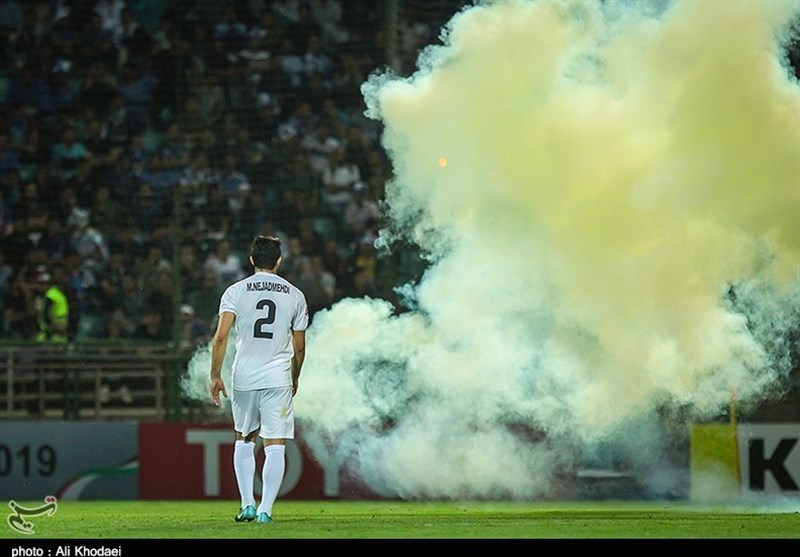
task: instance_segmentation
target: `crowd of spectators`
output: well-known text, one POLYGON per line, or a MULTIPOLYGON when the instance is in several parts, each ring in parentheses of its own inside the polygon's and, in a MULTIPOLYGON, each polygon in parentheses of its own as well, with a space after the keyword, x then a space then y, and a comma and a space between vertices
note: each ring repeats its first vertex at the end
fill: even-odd
MULTIPOLYGON (((419 48, 436 35, 440 21, 425 21, 418 1, 400 2, 397 49, 386 49, 386 8, 395 3, 354 0, 24 0, 0 0, 0 336, 6 340, 41 340, 44 326, 41 299, 45 292, 62 292, 69 304, 67 336, 70 341, 117 338, 168 341, 179 335, 186 346, 205 342, 214 328, 221 289, 250 272, 246 251, 254 234, 276 234, 285 242, 282 274, 305 291, 312 314, 346 296, 390 296, 397 273, 412 272, 377 256, 373 243, 381 224, 380 203, 392 166, 381 146, 379 124, 366 118, 360 87, 373 70, 387 66, 410 69, 419 48), (396 60, 386 61, 387 52, 396 52, 396 60)), ((438 1, 431 13, 441 16, 464 2, 438 1)))

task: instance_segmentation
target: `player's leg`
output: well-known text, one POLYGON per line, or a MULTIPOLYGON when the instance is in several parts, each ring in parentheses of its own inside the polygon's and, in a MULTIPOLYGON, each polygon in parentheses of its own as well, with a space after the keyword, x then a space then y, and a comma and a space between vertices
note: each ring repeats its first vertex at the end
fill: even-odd
POLYGON ((240 510, 235 519, 238 522, 249 522, 256 518, 254 491, 254 479, 256 467, 255 448, 255 441, 258 431, 258 399, 256 392, 246 391, 234 391, 231 402, 236 437, 233 456, 234 470, 241 501, 240 510))
POLYGON ((281 387, 283 388, 268 389, 264 394, 261 406, 262 416, 260 434, 263 440, 265 459, 262 471, 262 497, 257 512, 257 522, 268 523, 272 521, 273 506, 277 498, 284 477, 285 469, 286 439, 294 439, 294 424, 292 387, 281 387))

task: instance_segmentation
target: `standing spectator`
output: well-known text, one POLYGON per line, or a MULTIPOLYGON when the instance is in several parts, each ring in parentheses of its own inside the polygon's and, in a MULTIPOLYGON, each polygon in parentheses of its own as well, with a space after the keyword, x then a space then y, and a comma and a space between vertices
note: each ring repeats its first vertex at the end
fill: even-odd
POLYGON ((66 295, 57 284, 53 282, 51 275, 45 267, 41 266, 37 268, 36 280, 33 285, 34 295, 34 303, 37 317, 38 329, 36 340, 43 343, 55 343, 62 344, 68 342, 69 308, 69 303, 66 295))

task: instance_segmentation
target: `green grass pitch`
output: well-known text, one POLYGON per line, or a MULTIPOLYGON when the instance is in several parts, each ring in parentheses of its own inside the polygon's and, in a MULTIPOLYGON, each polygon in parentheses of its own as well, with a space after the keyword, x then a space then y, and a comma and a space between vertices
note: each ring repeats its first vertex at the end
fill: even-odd
MULTIPOLYGON (((792 499, 779 507, 763 505, 700 506, 683 502, 437 502, 363 501, 304 501, 279 499, 275 506, 273 524, 236 523, 233 519, 238 509, 238 501, 59 501, 56 512, 49 516, 29 517, 35 533, 28 535, 20 534, 7 524, 0 525, 0 537, 13 546, 16 540, 34 544, 37 540, 194 539, 388 539, 649 539, 800 538, 800 499, 792 499)), ((32 507, 42 502, 28 502, 32 507)))

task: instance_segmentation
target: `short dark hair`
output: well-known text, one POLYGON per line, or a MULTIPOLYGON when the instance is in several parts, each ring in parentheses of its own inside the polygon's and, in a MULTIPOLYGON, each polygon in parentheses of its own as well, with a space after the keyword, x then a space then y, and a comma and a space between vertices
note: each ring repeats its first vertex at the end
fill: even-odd
POLYGON ((281 254, 281 240, 274 236, 257 235, 252 242, 250 253, 255 267, 263 269, 272 269, 276 266, 281 254))

